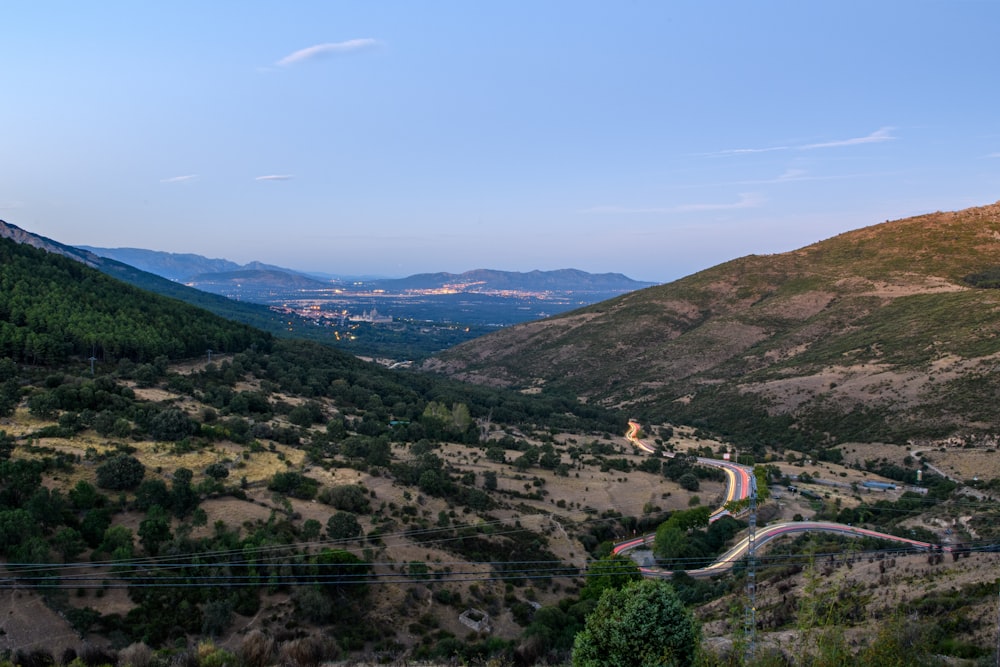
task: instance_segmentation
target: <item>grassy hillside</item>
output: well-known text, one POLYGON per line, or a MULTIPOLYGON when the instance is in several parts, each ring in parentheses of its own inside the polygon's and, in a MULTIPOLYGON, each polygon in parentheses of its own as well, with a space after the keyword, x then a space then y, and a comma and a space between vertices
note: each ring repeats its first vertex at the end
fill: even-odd
POLYGON ((654 287, 557 317, 504 330, 446 351, 424 367, 472 381, 567 391, 656 420, 681 421, 702 425, 747 442, 820 443, 826 441, 928 438, 988 431, 1000 416, 995 400, 985 407, 981 398, 996 395, 991 372, 1000 351, 1000 291, 986 287, 1000 264, 1000 204, 953 213, 937 213, 863 228, 789 253, 739 258, 664 286, 654 287))

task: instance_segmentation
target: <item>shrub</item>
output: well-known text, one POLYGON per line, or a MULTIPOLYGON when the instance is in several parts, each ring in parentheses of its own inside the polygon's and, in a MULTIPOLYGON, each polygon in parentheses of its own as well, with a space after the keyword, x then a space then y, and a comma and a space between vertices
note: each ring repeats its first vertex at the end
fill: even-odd
POLYGON ((237 655, 243 667, 266 667, 271 664, 275 648, 274 639, 255 629, 245 636, 237 650, 237 655))
POLYGON ((96 472, 98 486, 102 488, 121 491, 135 489, 141 482, 145 474, 145 466, 133 456, 125 454, 120 454, 98 467, 96 472))
POLYGON ((144 643, 139 642, 131 644, 119 652, 119 662, 122 667, 150 667, 153 661, 153 652, 151 648, 144 643))
POLYGON ((284 642, 279 649, 279 663, 284 667, 316 667, 321 663, 327 660, 334 659, 339 656, 339 649, 333 640, 313 635, 284 642))

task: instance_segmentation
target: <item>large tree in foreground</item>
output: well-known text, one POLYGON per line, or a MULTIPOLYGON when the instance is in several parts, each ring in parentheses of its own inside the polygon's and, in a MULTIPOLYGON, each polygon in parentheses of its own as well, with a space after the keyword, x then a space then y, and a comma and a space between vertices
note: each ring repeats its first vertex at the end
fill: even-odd
POLYGON ((586 619, 585 629, 576 636, 572 659, 574 667, 678 667, 692 665, 698 652, 700 637, 700 628, 678 597, 672 586, 666 580, 646 580, 631 582, 621 589, 610 588, 604 591, 595 609, 586 619))

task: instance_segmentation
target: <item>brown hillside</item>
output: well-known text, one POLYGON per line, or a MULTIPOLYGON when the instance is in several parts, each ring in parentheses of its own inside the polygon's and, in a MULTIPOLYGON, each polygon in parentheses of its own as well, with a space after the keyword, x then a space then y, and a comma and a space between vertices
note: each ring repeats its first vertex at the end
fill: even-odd
MULTIPOLYGON (((803 431, 837 432, 825 422, 834 414, 876 414, 891 432, 871 432, 870 437, 908 438, 987 430, 995 415, 976 399, 982 391, 995 392, 991 372, 1000 357, 1000 290, 983 288, 991 272, 1000 268, 1000 203, 958 212, 930 214, 859 229, 785 254, 742 257, 666 285, 648 288, 560 316, 506 329, 448 350, 425 364, 427 369, 480 383, 563 391, 658 418, 707 421, 723 431, 738 432, 735 416, 720 415, 720 408, 750 410, 756 417, 780 418, 803 431)), ((866 419, 848 420, 842 438, 865 439, 866 419)))

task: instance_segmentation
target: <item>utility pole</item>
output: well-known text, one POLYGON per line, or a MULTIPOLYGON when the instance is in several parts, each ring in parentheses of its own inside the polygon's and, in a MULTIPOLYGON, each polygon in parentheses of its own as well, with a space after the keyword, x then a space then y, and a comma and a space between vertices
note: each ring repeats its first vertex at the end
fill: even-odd
POLYGON ((747 605, 745 609, 744 628, 744 634, 746 642, 745 659, 745 664, 752 664, 755 654, 756 622, 756 574, 755 541, 757 510, 757 491, 756 478, 752 470, 750 476, 748 532, 748 538, 746 582, 747 605))

